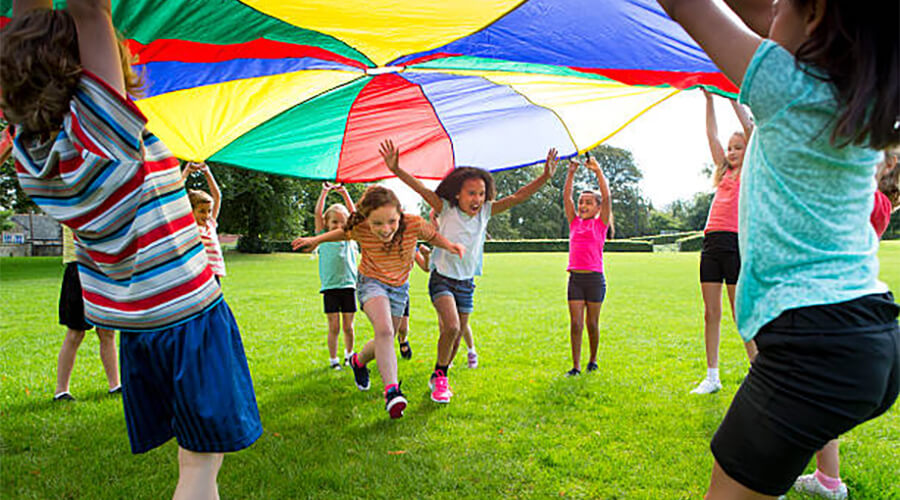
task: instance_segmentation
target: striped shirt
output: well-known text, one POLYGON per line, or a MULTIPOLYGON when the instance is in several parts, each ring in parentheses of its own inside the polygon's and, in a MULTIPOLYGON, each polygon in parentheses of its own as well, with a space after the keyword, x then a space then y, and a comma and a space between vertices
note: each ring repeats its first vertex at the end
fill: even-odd
POLYGON ((198 226, 201 239, 205 248, 209 265, 216 276, 222 277, 226 276, 225 264, 217 232, 217 222, 212 218, 208 218, 205 226, 198 226))
POLYGON ((433 225, 427 222, 420 216, 404 213, 405 229, 399 249, 396 245, 389 247, 371 231, 368 221, 355 226, 348 233, 349 238, 359 242, 361 255, 358 273, 364 276, 375 279, 392 286, 401 286, 407 282, 412 268, 415 263, 415 254, 418 238, 429 242, 434 239, 437 233, 433 225))
POLYGON ((162 330, 188 320, 216 305, 221 299, 221 292, 210 267, 181 177, 178 162, 161 142, 145 129, 146 119, 136 106, 89 72, 84 71, 61 129, 53 140, 28 144, 16 129, 14 144, 17 174, 22 188, 44 211, 74 231, 77 237, 75 243, 87 320, 96 325, 124 331, 162 330))

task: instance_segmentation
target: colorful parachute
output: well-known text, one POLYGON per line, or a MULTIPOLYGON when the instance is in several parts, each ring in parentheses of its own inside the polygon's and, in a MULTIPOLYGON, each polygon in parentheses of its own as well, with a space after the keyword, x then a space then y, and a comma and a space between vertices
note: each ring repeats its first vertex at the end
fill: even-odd
POLYGON ((343 2, 332 0, 133 0, 113 2, 114 24, 128 40, 148 87, 137 103, 149 119, 149 126, 181 159, 218 161, 242 167, 293 176, 354 182, 390 177, 378 154, 378 142, 391 137, 401 150, 401 165, 419 178, 440 178, 457 166, 474 166, 496 171, 541 161, 549 147, 556 147, 564 157, 592 148, 657 103, 686 88, 700 84, 724 94, 736 91, 694 42, 651 0, 485 0, 423 1, 374 0, 343 2))

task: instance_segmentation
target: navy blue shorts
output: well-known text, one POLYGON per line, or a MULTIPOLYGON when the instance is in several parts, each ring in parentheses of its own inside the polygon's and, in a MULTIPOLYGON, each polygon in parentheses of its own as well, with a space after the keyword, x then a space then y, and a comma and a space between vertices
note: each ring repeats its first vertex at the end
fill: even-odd
POLYGON ((121 332, 120 353, 125 418, 132 452, 136 454, 148 451, 175 437, 181 447, 194 452, 230 452, 246 448, 261 436, 262 429, 251 378, 238 327, 228 305, 223 300, 207 311, 175 327, 153 332, 121 332))
POLYGON ((579 301, 595 303, 602 303, 605 298, 607 287, 604 273, 596 272, 570 272, 567 290, 567 301, 579 301))
POLYGON ((475 284, 473 278, 465 280, 458 280, 444 276, 434 270, 430 274, 428 286, 429 292, 432 302, 439 297, 443 295, 450 295, 454 298, 458 313, 467 314, 471 314, 474 310, 474 296, 475 284))

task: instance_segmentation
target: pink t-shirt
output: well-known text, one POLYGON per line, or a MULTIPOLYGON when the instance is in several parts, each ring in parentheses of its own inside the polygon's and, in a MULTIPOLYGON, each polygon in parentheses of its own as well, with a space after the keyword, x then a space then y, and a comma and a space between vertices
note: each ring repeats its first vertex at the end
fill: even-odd
POLYGON ((577 270, 584 271, 591 271, 603 273, 603 248, 605 243, 608 227, 599 217, 591 219, 583 219, 576 216, 570 224, 569 253, 569 263, 567 271, 577 270))
POLYGON ((215 220, 210 218, 205 226, 198 226, 200 236, 205 248, 210 268, 216 276, 224 277, 226 274, 224 260, 216 230, 217 224, 215 220))
POLYGON ((881 238, 890 223, 892 208, 891 200, 881 191, 875 190, 875 200, 873 210, 870 216, 870 221, 879 238, 881 238))
POLYGON ((738 209, 740 185, 740 177, 735 178, 731 172, 727 172, 723 177, 718 186, 709 213, 704 233, 716 231, 738 232, 738 209))

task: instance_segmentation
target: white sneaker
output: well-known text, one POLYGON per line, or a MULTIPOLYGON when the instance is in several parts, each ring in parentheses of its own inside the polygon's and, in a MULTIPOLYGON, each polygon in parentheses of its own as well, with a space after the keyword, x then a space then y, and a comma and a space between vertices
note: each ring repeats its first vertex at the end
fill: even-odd
POLYGON ((836 490, 830 490, 820 483, 814 474, 807 474, 797 478, 794 484, 794 488, 796 491, 814 495, 830 500, 846 500, 848 497, 848 491, 846 486, 843 482, 836 490))
POLYGON ((718 391, 722 388, 721 382, 718 380, 713 381, 707 378, 700 382, 696 388, 691 391, 692 394, 707 394, 714 393, 718 391))

